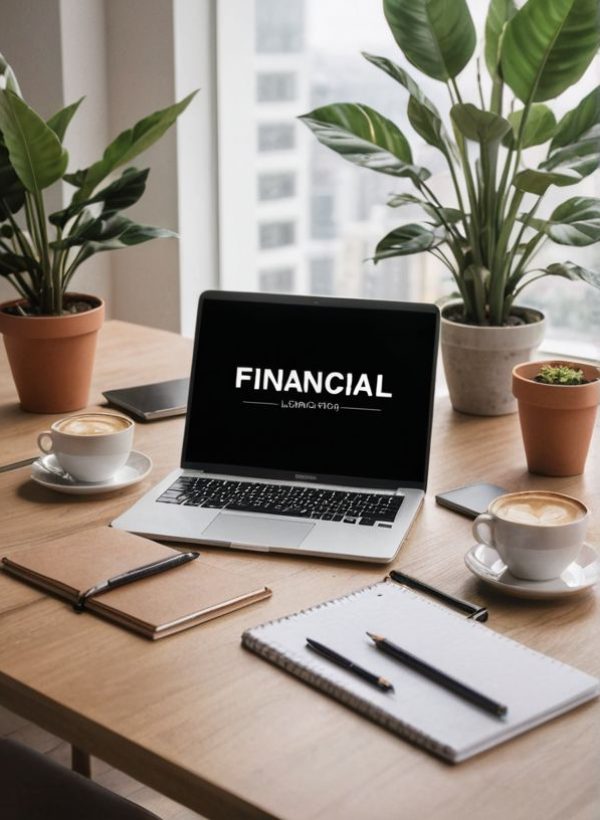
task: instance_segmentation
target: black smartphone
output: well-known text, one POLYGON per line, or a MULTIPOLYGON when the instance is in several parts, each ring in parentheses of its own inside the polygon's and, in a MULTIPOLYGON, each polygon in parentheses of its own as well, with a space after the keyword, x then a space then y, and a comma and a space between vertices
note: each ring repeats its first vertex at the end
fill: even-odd
POLYGON ((436 502, 440 505, 471 518, 475 518, 480 514, 486 511, 492 500, 508 492, 505 488, 493 484, 479 483, 458 488, 436 495, 436 502))

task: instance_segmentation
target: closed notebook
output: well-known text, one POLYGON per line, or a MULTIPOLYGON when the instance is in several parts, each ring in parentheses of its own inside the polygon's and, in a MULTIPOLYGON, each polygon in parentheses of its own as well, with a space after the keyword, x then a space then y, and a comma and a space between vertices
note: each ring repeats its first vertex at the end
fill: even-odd
MULTIPOLYGON (((88 600, 85 609, 152 639, 158 639, 240 608, 270 596, 272 591, 265 587, 255 588, 246 577, 205 563, 200 559, 114 589, 88 600)), ((77 533, 55 541, 47 542, 22 550, 2 559, 4 571, 75 604, 78 596, 98 583, 125 572, 176 554, 175 550, 152 541, 119 530, 103 527, 77 533)))
POLYGON ((241 640, 246 647, 397 734, 450 761, 459 762, 550 719, 600 694, 598 679, 503 636, 480 623, 465 618, 391 581, 378 583, 332 601, 246 631, 241 640), (491 715, 377 650, 366 634, 367 630, 381 635, 454 678, 509 707, 506 717, 491 715), (395 692, 383 692, 306 648, 307 637, 318 641, 393 684, 395 692))

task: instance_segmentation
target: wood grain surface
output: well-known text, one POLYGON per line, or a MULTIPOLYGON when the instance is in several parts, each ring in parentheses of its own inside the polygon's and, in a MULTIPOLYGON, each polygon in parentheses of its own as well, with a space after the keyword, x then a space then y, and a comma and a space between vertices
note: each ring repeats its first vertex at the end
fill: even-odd
MULTIPOLYGON (((600 625, 597 590, 559 602, 532 602, 506 598, 481 584, 464 568, 463 555, 473 543, 469 520, 435 505, 435 493, 468 483, 485 480, 513 490, 546 487, 578 496, 593 509, 588 542, 600 547, 600 447, 597 427, 585 476, 562 479, 537 478, 526 471, 517 416, 478 418, 454 413, 445 397, 436 404, 429 485, 424 507, 395 563, 387 568, 360 563, 202 548, 203 557, 221 568, 231 568, 274 590, 272 599, 154 644, 89 615, 77 616, 67 606, 0 573, 0 703, 198 812, 214 818, 386 818, 597 820, 600 810, 600 702, 593 702, 455 768, 408 744, 240 648, 240 635, 245 628, 331 598, 378 579, 393 566, 490 608, 489 627, 600 677, 600 625)), ((38 541, 107 524, 179 463, 183 417, 136 426, 135 447, 153 457, 154 469, 145 481, 124 491, 93 497, 63 496, 29 482, 29 467, 0 474, 0 506, 3 555, 38 541)), ((101 390, 187 375, 192 343, 170 333, 109 321, 102 331, 92 399, 98 404, 101 390)), ((0 466, 35 453, 35 435, 55 418, 20 412, 4 358, 0 359, 0 466)))

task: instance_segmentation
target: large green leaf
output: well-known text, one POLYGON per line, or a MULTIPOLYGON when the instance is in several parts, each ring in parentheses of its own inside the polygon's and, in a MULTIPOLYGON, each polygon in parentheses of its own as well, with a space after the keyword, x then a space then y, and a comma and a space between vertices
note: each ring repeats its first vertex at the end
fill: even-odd
MULTIPOLYGON (((531 105, 522 135, 521 146, 524 149, 544 143, 552 137, 556 127, 556 120, 554 114, 545 104, 539 103, 531 105)), ((517 142, 525 109, 520 109, 510 114, 507 118, 512 127, 512 132, 507 134, 502 141, 505 146, 513 149, 517 149, 517 142)))
POLYGON ((299 118, 311 129, 319 141, 354 164, 394 176, 427 179, 430 175, 427 170, 413 165, 411 149, 405 137, 395 124, 368 106, 352 103, 338 103, 321 107, 299 118))
POLYGON ((16 213, 24 205, 25 190, 21 182, 17 176, 10 162, 8 151, 0 140, 0 221, 6 220, 9 213, 16 213))
POLYGON ((69 182, 78 186, 80 190, 74 195, 74 202, 87 200, 100 182, 114 170, 129 162, 156 142, 171 127, 178 117, 187 107, 197 92, 195 91, 179 102, 164 109, 157 111, 140 121, 132 128, 121 133, 105 150, 102 159, 88 168, 69 175, 69 182))
POLYGON ((451 110, 451 117, 456 127, 467 139, 484 143, 499 142, 511 129, 511 123, 502 117, 489 111, 482 110, 470 103, 454 105, 451 110))
POLYGON ((600 272, 593 271, 582 267, 570 261, 559 263, 555 263, 548 266, 543 270, 549 275, 560 276, 575 281, 582 281, 600 289, 600 272))
POLYGON ((64 209, 50 214, 49 221, 53 224, 63 228, 69 220, 87 206, 96 203, 103 202, 102 213, 105 216, 130 207, 140 199, 145 190, 149 169, 140 171, 135 168, 127 168, 117 180, 99 191, 92 197, 82 202, 76 202, 64 209))
POLYGON ((454 148, 445 128, 438 110, 434 103, 425 95, 416 81, 406 71, 389 59, 363 52, 363 56, 370 62, 394 79, 409 91, 410 97, 408 108, 409 121, 416 132, 427 142, 445 153, 454 148))
POLYGON ((0 130, 9 153, 10 161, 17 175, 27 190, 31 192, 38 192, 54 183, 61 178, 66 169, 68 156, 56 134, 33 109, 11 90, 0 91, 0 130))
POLYGON ((70 122, 84 98, 82 97, 77 101, 65 107, 54 114, 51 118, 47 120, 47 124, 55 133, 61 142, 63 141, 67 128, 70 122))
POLYGON ((581 181, 581 176, 571 171, 557 172, 542 171, 533 169, 526 169, 515 175, 512 184, 519 190, 541 196, 546 193, 549 187, 553 185, 561 187, 577 184, 581 181))
POLYGON ((593 129, 590 130, 590 138, 586 138, 566 146, 553 152, 550 157, 540 164, 540 169, 547 171, 557 171, 561 173, 565 171, 572 172, 578 175, 580 179, 590 175, 600 166, 600 140, 593 129))
POLYGON ((387 203, 389 207, 401 207, 409 205, 418 205, 429 215, 436 225, 449 224, 455 224, 463 219, 463 213, 459 209, 444 207, 440 207, 433 205, 428 201, 409 193, 394 195, 387 203))
POLYGON ((457 76, 469 61, 475 49, 476 41, 476 33, 466 0, 384 0, 384 12, 394 38, 408 60, 425 74, 441 81, 446 81, 457 76))
POLYGON ((504 80, 522 101, 544 101, 558 96, 581 77, 589 65, 600 45, 600 29, 598 17, 598 0, 528 0, 507 24, 501 47, 501 67, 504 80))
POLYGON ((543 232, 558 244, 573 246, 587 246, 600 241, 600 199, 585 197, 574 197, 564 202, 555 209, 548 220, 528 220, 531 226, 543 232))
POLYGON ((78 257, 78 265, 96 253, 121 249, 143 243, 158 238, 170 238, 177 237, 176 233, 167 229, 148 226, 139 225, 121 216, 117 216, 105 221, 104 225, 96 226, 90 230, 90 235, 95 238, 83 242, 78 257))
POLYGON ((7 276, 11 274, 25 272, 39 272, 39 263, 34 259, 30 257, 26 257, 10 252, 0 252, 0 275, 7 276))
POLYGON ((577 141, 582 137, 594 126, 600 124, 600 86, 597 86, 572 110, 565 114, 558 124, 555 134, 550 146, 550 152, 577 141))
POLYGON ((387 234, 378 244, 373 258, 375 262, 388 258, 413 254, 433 249, 443 243, 447 236, 445 229, 438 227, 434 228, 417 224, 409 224, 399 227, 387 234))
POLYGON ((501 42, 505 27, 509 20, 513 17, 517 10, 514 0, 491 0, 489 7, 485 25, 485 59, 488 70, 491 76, 494 80, 499 77, 501 42))

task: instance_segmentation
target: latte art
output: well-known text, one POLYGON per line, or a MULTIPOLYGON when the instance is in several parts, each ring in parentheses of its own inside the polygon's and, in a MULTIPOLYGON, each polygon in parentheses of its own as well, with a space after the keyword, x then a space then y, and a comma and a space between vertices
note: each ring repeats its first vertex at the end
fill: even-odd
POLYGON ((549 493, 538 493, 522 494, 504 496, 497 504, 493 506, 492 511, 497 517, 507 521, 538 526, 559 526, 571 523, 584 517, 586 510, 574 500, 563 496, 559 496, 549 493))
POLYGON ((131 426, 131 422, 127 419, 121 416, 106 414, 86 414, 72 417, 64 420, 57 425, 55 429, 64 434, 79 436, 95 436, 112 434, 124 431, 131 426))

